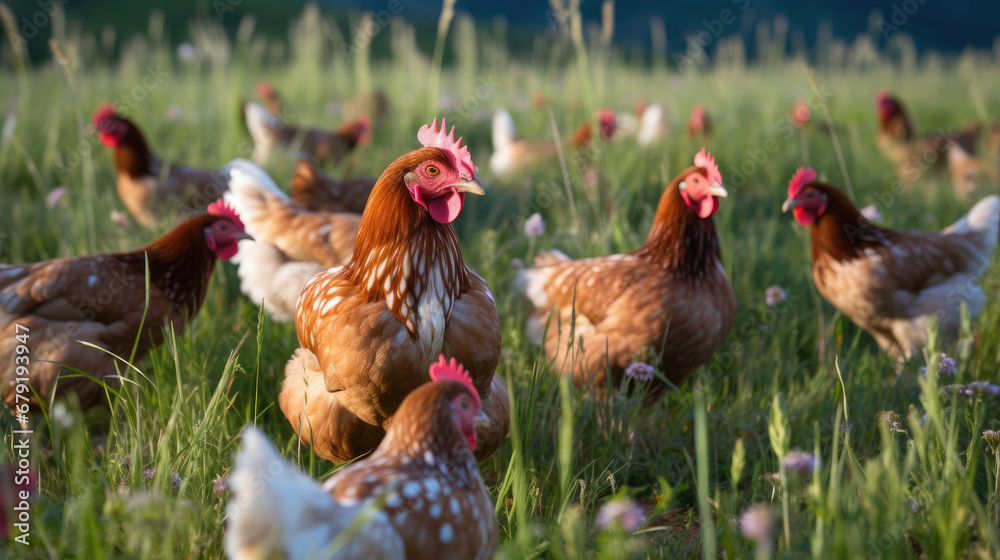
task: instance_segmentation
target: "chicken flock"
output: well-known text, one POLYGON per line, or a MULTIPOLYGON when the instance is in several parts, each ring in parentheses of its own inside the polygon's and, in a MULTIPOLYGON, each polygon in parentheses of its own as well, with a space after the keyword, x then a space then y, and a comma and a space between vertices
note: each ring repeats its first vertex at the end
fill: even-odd
MULTIPOLYGON (((370 141, 374 122, 362 112, 330 132, 291 123, 275 88, 262 83, 258 101, 241 105, 254 146, 251 157, 206 170, 161 161, 136 124, 109 105, 98 108, 91 123, 99 141, 113 151, 119 199, 139 226, 154 229, 180 221, 153 243, 129 252, 0 265, 0 352, 13 356, 20 327, 30 329, 33 345, 31 371, 10 362, 0 364, 2 399, 11 412, 46 408, 53 399, 73 394, 83 407, 104 405, 119 382, 119 357, 139 360, 164 341, 165 329, 182 330, 196 318, 217 259, 235 262, 242 292, 277 321, 294 321, 298 342, 284 367, 278 404, 296 438, 330 462, 353 462, 320 485, 288 463, 260 431, 248 427, 235 460, 225 546, 230 558, 489 558, 498 543, 497 517, 476 465, 496 451, 509 434, 511 393, 498 372, 503 334, 494 296, 486 281, 465 263, 452 221, 460 219, 467 197, 487 194, 469 150, 442 118, 420 127, 415 136, 420 146, 387 164, 379 177, 330 178, 321 165, 342 160, 370 141), (287 192, 260 167, 277 149, 298 154, 287 192), (163 213, 166 201, 180 213, 163 213)), ((702 147, 662 191, 645 243, 628 253, 573 258, 556 250, 540 253, 529 266, 515 260, 513 286, 527 308, 526 336, 543 349, 549 367, 588 392, 642 391, 648 405, 708 362, 724 343, 735 323, 738 304, 725 269, 714 219, 729 195, 718 162, 702 147)), ((990 194, 942 232, 904 232, 883 228, 866 219, 851 198, 811 168, 801 168, 790 179, 782 209, 811 232, 814 286, 827 301, 874 338, 883 351, 901 364, 918 356, 933 319, 947 335, 959 330, 963 308, 975 319, 989 297, 977 281, 989 265, 1000 234, 1000 197, 990 194)), ((878 145, 906 183, 934 166, 947 170, 959 196, 971 197, 996 174, 1000 126, 975 123, 954 134, 918 136, 900 101, 881 91, 875 97, 878 145), (933 166, 914 164, 929 152, 937 153, 933 166)), ((632 114, 602 110, 566 138, 524 139, 506 109, 494 112, 489 170, 501 181, 512 181, 596 142, 633 141, 642 148, 670 135, 663 106, 641 102, 632 114)), ((688 117, 687 135, 701 144, 715 141, 706 107, 697 104, 688 117)), ((381 121, 389 109, 383 94, 374 91, 358 101, 381 121)), ((809 120, 808 106, 791 111, 799 126, 809 120)))

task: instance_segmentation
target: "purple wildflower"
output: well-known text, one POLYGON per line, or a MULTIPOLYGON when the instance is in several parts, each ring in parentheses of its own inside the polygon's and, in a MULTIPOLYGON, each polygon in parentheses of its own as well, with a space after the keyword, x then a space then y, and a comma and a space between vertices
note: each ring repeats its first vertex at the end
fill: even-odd
MULTIPOLYGON (((940 353, 941 358, 938 364, 938 374, 940 375, 949 376, 957 374, 957 364, 954 358, 949 357, 944 353, 940 353)), ((921 367, 920 370, 925 376, 927 372, 927 367, 921 367)))
POLYGON ((1000 386, 991 383, 983 380, 976 381, 968 383, 968 390, 981 397, 988 396, 995 396, 1000 395, 1000 386))
POLYGON ((769 546, 773 537, 777 516, 777 512, 770 504, 764 503, 758 503, 751 506, 740 514, 739 521, 740 530, 743 536, 754 541, 760 545, 765 546, 769 546))
POLYGON ((799 451, 791 451, 783 459, 783 465, 787 471, 795 472, 804 474, 808 474, 812 472, 817 462, 816 458, 810 453, 799 451))
POLYGON ((649 381, 653 379, 655 370, 653 366, 643 362, 634 362, 629 365, 625 371, 625 375, 641 382, 649 381))
POLYGON ((227 478, 221 475, 219 475, 213 480, 214 486, 213 488, 215 493, 222 493, 228 491, 228 482, 227 478))
POLYGON ((171 482, 174 488, 179 489, 182 483, 182 479, 180 478, 179 474, 174 472, 175 473, 170 473, 171 482))
POLYGON ((600 510, 597 519, 597 525, 606 528, 610 528, 615 522, 619 523, 627 532, 631 533, 637 530, 645 521, 645 514, 641 505, 633 499, 625 499, 623 500, 616 500, 605 503, 600 510))
POLYGON ((893 411, 881 411, 877 417, 888 425, 891 431, 895 432, 906 433, 906 430, 901 425, 901 417, 893 411))
POLYGON ((64 186, 59 186, 50 191, 46 197, 46 205, 48 209, 53 209, 60 201, 63 198, 68 194, 68 189, 64 186))
POLYGON ((765 301, 767 305, 772 307, 787 300, 787 293, 781 286, 773 285, 765 290, 765 301))
POLYGON ((184 42, 178 46, 177 51, 178 55, 181 59, 188 60, 193 60, 197 58, 198 52, 196 48, 190 43, 184 42))
POLYGON ((152 469, 147 469, 143 471, 143 473, 145 478, 149 479, 153 478, 154 474, 154 470, 152 469))
POLYGON ((536 237, 545 233, 545 223, 540 213, 535 212, 524 222, 524 234, 529 237, 536 237))

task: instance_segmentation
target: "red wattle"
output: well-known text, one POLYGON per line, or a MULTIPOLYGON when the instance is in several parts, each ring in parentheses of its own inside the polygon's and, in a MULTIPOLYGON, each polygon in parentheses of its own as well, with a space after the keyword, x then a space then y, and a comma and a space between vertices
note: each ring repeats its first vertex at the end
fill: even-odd
POLYGON ((456 219, 461 211, 464 203, 464 194, 453 192, 425 202, 426 206, 431 216, 435 221, 445 224, 450 223, 456 219))
POLYGON ((813 213, 809 212, 804 208, 800 207, 796 207, 793 211, 794 218, 803 226, 810 226, 814 222, 816 217, 813 213))
POLYGON ((717 211, 719 207, 719 203, 716 197, 709 195, 699 201, 693 201, 685 191, 681 191, 681 194, 686 203, 693 209, 700 218, 704 219, 709 217, 717 211))

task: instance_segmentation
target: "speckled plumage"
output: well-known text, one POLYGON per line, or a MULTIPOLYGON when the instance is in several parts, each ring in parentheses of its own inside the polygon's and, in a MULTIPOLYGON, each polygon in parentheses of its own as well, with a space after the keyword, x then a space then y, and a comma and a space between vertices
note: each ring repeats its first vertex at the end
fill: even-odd
MULTIPOLYGON (((140 359, 163 340, 162 327, 170 324, 179 334, 197 313, 203 302, 216 257, 205 241, 205 230, 224 217, 205 214, 191 218, 148 246, 132 252, 97 256, 60 258, 26 265, 0 265, 0 355, 14 356, 16 324, 30 328, 30 383, 42 400, 47 400, 64 363, 115 385, 115 358, 100 350, 79 344, 78 340, 87 341, 122 357, 128 357, 138 336, 136 359, 140 359), (149 304, 141 337, 138 329, 145 310, 145 257, 147 253, 150 273, 149 304)), ((104 397, 104 389, 84 377, 59 380, 58 394, 75 392, 84 408, 99 403, 104 397)), ((15 405, 14 385, 15 365, 13 360, 5 360, 0 366, 0 383, 4 404, 15 405)), ((35 397, 31 395, 30 404, 37 405, 35 397)))
POLYGON ((889 355, 898 360, 907 360, 927 342, 927 322, 935 315, 944 333, 955 333, 960 325, 960 306, 966 304, 972 317, 976 318, 984 304, 984 293, 977 280, 988 267, 1000 230, 1000 198, 994 195, 984 198, 965 216, 942 232, 901 232, 879 227, 865 220, 856 206, 839 190, 828 184, 812 182, 803 186, 827 196, 826 211, 811 224, 813 269, 813 277, 820 294, 859 326, 869 332, 889 355))
MULTIPOLYGON (((370 506, 371 517, 337 559, 406 558, 413 560, 471 560, 492 558, 500 535, 492 503, 480 476, 476 460, 452 418, 451 401, 471 390, 458 381, 445 381, 420 385, 405 398, 384 440, 370 456, 345 467, 320 486, 304 477, 273 451, 248 449, 246 440, 231 481, 235 496, 229 508, 230 527, 227 533, 227 552, 232 559, 268 557, 270 553, 290 560, 305 557, 297 552, 322 549, 364 509, 370 506), (265 485, 250 486, 263 478, 265 485), (280 471, 279 476, 266 476, 276 470, 280 471)), ((264 438, 258 433, 251 438, 264 438)))
POLYGON ((506 437, 509 420, 507 388, 495 372, 500 358, 501 331, 495 303, 485 281, 464 264, 453 226, 432 220, 426 210, 415 203, 403 182, 404 175, 427 159, 447 163, 451 157, 439 148, 423 148, 401 157, 388 167, 375 186, 360 225, 351 263, 319 273, 304 287, 295 313, 300 348, 288 363, 279 402, 292 427, 321 456, 341 463, 376 448, 404 396, 428 380, 427 367, 443 353, 466 365, 494 425, 480 433, 476 456, 481 459, 490 455, 506 437))
MULTIPOLYGON (((547 253, 536 259, 534 267, 519 271, 514 285, 525 297, 533 311, 528 324, 529 337, 543 345, 556 370, 572 375, 576 385, 605 388, 609 369, 616 388, 626 367, 639 357, 659 367, 673 383, 680 383, 695 369, 710 358, 725 339, 735 320, 735 297, 719 258, 718 240, 710 217, 702 220, 683 200, 678 185, 693 172, 707 176, 706 170, 692 166, 673 180, 662 195, 646 245, 633 253, 573 260, 558 252, 547 253), (566 352, 574 314, 575 319, 573 351, 566 352), (548 331, 544 330, 553 306, 555 310, 548 331), (662 359, 655 363, 651 357, 662 352, 662 359)), ((654 395, 661 384, 654 382, 654 395)))

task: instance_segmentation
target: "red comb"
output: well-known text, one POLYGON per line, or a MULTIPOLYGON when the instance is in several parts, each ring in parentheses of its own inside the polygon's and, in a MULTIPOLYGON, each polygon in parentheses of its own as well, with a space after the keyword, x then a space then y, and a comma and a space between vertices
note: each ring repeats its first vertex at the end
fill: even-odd
POLYGON ((614 135, 617 129, 617 118, 614 112, 608 109, 601 109, 599 112, 598 117, 600 125, 602 138, 606 140, 611 139, 614 135))
POLYGON ((233 223, 239 227, 241 231, 245 231, 245 227, 239 215, 233 207, 221 199, 208 205, 207 210, 209 214, 226 217, 230 219, 233 223))
POLYGON ((454 136, 454 127, 446 133, 446 123, 443 117, 439 128, 436 117, 430 125, 425 125, 419 129, 417 136, 418 140, 423 146, 440 148, 452 154, 456 161, 460 176, 468 179, 475 178, 476 169, 467 147, 461 146, 462 137, 455 141, 454 136))
POLYGON ((800 167, 793 176, 789 182, 788 193, 789 198, 793 197, 803 186, 816 180, 817 178, 817 173, 812 167, 808 168, 800 167))
POLYGON ((98 128, 100 128, 100 124, 104 119, 117 116, 113 104, 107 103, 100 106, 94 114, 92 120, 93 125, 98 128))
POLYGON ((264 99, 270 99, 275 97, 275 90, 269 83, 265 82, 259 82, 256 87, 256 92, 258 96, 264 99))
POLYGON ((481 404, 480 397, 467 371, 465 371, 462 365, 458 364, 455 358, 451 358, 450 362, 446 360, 445 356, 441 354, 437 363, 431 364, 429 371, 431 379, 435 382, 450 381, 455 381, 461 383, 467 387, 474 397, 478 407, 481 404))
POLYGON ((875 98, 876 103, 881 103, 889 99, 890 97, 889 93, 885 90, 881 90, 876 93, 875 98))
POLYGON ((703 147, 701 151, 697 153, 694 159, 694 164, 698 167, 704 168, 708 174, 707 178, 713 183, 722 184, 722 180, 721 173, 712 155, 703 147))

